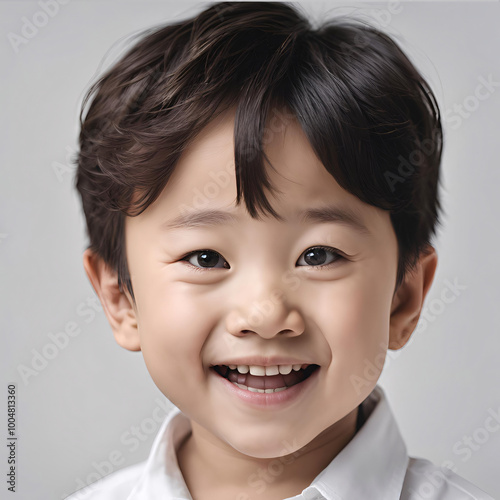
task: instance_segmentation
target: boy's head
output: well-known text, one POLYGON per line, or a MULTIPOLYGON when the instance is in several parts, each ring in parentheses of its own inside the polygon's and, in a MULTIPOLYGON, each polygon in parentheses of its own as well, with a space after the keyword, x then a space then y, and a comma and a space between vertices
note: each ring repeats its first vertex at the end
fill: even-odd
POLYGON ((362 23, 333 20, 314 30, 291 4, 269 2, 232 2, 213 5, 193 19, 150 31, 90 89, 84 104, 94 95, 81 129, 76 186, 82 197, 90 242, 83 261, 120 345, 130 350, 141 350, 150 374, 161 391, 202 429, 245 454, 261 458, 283 455, 283 442, 292 434, 297 450, 330 428, 341 436, 350 425, 357 405, 371 392, 381 372, 387 347, 397 349, 406 343, 416 325, 424 299, 432 281, 438 257, 430 244, 438 222, 438 185, 442 140, 438 106, 426 82, 389 37, 362 23), (252 364, 247 357, 261 357, 254 364, 318 364, 306 390, 285 401, 263 407, 231 393, 213 365, 252 364))

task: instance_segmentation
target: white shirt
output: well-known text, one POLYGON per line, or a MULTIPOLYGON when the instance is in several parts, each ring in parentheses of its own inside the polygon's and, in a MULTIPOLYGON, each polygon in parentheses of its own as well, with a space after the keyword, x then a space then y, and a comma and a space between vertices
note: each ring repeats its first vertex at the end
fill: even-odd
MULTIPOLYGON (((366 420, 364 424, 347 445, 313 481, 302 493, 284 500, 493 500, 491 496, 447 468, 436 466, 426 459, 409 457, 406 448, 383 389, 378 384, 362 404, 366 420)), ((70 496, 65 500, 192 500, 177 462, 177 448, 191 431, 190 421, 175 405, 163 422, 154 441, 149 457, 146 461, 114 472, 70 496)))

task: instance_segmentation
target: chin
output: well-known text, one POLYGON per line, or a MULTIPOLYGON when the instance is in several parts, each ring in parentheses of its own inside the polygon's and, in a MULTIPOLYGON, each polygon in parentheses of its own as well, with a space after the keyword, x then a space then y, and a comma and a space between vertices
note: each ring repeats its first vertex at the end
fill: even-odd
MULTIPOLYGON (((225 439, 226 443, 238 452, 244 455, 258 459, 273 459, 282 457, 286 457, 290 455, 297 456, 301 447, 297 442, 296 433, 284 434, 280 436, 274 431, 270 435, 264 434, 259 438, 255 438, 247 436, 243 439, 235 439, 233 440, 225 439)), ((290 460, 290 458, 282 460, 285 462, 290 460)))

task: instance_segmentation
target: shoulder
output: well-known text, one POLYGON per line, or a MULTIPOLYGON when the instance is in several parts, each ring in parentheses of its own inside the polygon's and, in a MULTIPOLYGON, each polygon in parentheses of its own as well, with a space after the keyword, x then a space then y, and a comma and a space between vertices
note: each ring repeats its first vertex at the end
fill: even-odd
POLYGON ((137 464, 123 468, 108 475, 91 484, 84 488, 77 491, 64 500, 125 500, 132 491, 135 485, 142 473, 146 462, 142 462, 137 464))
POLYGON ((495 500, 491 496, 464 478, 460 476, 447 467, 438 466, 426 459, 421 458, 409 457, 409 462, 403 486, 401 500, 422 500, 426 499, 435 500, 495 500))

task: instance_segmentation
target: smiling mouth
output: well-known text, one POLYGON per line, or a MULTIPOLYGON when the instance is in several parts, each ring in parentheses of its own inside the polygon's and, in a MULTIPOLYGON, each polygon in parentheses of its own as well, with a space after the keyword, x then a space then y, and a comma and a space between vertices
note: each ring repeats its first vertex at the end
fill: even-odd
POLYGON ((284 390, 292 386, 300 383, 307 379, 312 373, 319 369, 319 365, 312 364, 303 369, 292 371, 287 375, 280 374, 269 376, 256 376, 249 373, 243 374, 238 372, 237 369, 231 369, 225 365, 216 365, 211 367, 218 375, 228 380, 241 388, 245 388, 250 391, 267 392, 278 392, 278 390, 284 390))

